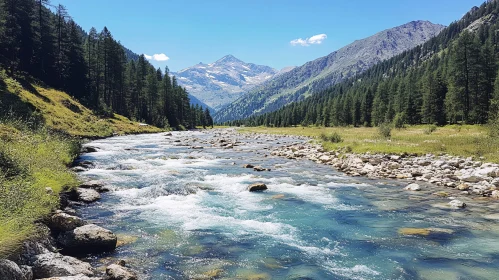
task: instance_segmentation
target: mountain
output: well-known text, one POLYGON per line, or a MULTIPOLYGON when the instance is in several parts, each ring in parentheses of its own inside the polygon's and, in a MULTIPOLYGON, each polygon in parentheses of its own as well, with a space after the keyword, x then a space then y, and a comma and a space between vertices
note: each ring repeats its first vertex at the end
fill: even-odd
POLYGON ((208 109, 212 115, 213 114, 215 113, 215 110, 207 105, 203 102, 198 99, 194 96, 190 94, 188 96, 190 100, 190 104, 193 105, 197 105, 202 107, 203 108, 208 108, 208 109))
MULTIPOLYGON (((451 24, 436 36, 425 43, 375 65, 363 73, 335 85, 300 102, 294 102, 276 111, 259 115, 255 115, 242 121, 233 121, 235 125, 284 127, 296 125, 351 126, 379 126, 383 124, 390 124, 395 127, 402 128, 407 124, 412 125, 425 124, 434 125, 457 124, 484 124, 491 121, 491 128, 499 123, 499 77, 498 64, 499 50, 495 44, 499 27, 499 1, 487 1, 479 7, 474 7, 459 20, 451 24)), ((491 136, 499 130, 493 128, 491 136)), ((441 151, 446 152, 444 144, 441 151)))
POLYGON ((212 108, 216 110, 221 108, 240 97, 244 92, 265 81, 271 78, 279 72, 271 67, 244 62, 231 55, 227 55, 213 63, 207 64, 200 63, 172 74, 177 77, 178 83, 186 88, 189 93, 212 108))
POLYGON ((237 100, 215 114, 215 121, 220 122, 245 118, 255 114, 260 114, 276 110, 283 106, 292 102, 301 100, 310 95, 363 72, 378 63, 419 45, 436 36, 444 27, 427 21, 415 21, 380 32, 370 37, 356 41, 328 55, 309 62, 286 73, 276 76, 251 90, 237 100))

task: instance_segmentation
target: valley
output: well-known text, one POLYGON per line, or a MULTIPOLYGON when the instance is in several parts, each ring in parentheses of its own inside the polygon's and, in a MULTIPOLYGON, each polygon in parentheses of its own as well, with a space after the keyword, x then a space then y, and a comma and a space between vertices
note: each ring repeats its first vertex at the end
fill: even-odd
POLYGON ((282 279, 496 279, 499 229, 499 86, 499 0, 470 3, 422 0, 418 2, 294 1, 240 1, 220 3, 193 0, 191 4, 145 0, 139 7, 130 1, 0 0, 0 280, 83 280, 224 279, 257 280, 282 279))

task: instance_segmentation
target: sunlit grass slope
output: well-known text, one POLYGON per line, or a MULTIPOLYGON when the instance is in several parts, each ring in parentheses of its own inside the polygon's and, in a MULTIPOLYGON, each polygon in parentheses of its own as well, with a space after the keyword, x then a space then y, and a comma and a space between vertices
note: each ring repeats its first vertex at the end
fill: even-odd
POLYGON ((113 118, 101 118, 97 116, 90 110, 79 103, 64 92, 52 89, 49 89, 34 85, 30 88, 24 87, 16 81, 6 77, 5 82, 7 88, 7 92, 17 95, 22 101, 32 105, 44 120, 46 126, 55 130, 62 131, 74 136, 93 137, 101 137, 110 136, 114 134, 130 134, 141 133, 160 132, 160 129, 152 126, 141 126, 139 123, 130 121, 128 118, 115 114, 113 118))
POLYGON ((336 127, 332 128, 316 127, 299 127, 277 128, 256 127, 252 128, 241 128, 240 132, 253 132, 275 134, 298 135, 320 138, 321 134, 329 134, 338 133, 341 137, 343 141, 338 143, 322 142, 326 150, 332 150, 340 148, 347 148, 356 153, 366 153, 364 152, 399 154, 403 153, 418 154, 420 155, 429 153, 438 154, 444 153, 459 156, 470 157, 484 157, 486 161, 499 162, 499 139, 494 137, 489 136, 489 130, 486 126, 458 125, 439 127, 434 131, 429 130, 429 126, 413 126, 401 129, 393 129, 391 133, 391 138, 387 139, 380 136, 378 128, 355 127, 336 127))

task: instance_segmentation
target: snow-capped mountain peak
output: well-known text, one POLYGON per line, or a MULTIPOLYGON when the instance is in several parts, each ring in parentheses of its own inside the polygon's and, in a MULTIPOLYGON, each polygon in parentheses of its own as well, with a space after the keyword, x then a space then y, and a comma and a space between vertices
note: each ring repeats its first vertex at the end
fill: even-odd
POLYGON ((231 55, 227 55, 210 64, 205 64, 201 63, 172 74, 176 76, 180 85, 184 86, 189 93, 216 110, 218 110, 239 97, 246 91, 255 86, 260 84, 276 75, 279 71, 267 66, 246 63, 231 55))

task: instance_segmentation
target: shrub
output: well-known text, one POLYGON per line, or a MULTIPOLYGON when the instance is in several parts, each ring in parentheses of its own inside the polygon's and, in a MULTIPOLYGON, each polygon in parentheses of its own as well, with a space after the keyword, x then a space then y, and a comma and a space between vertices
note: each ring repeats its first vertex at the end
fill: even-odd
POLYGON ((378 131, 381 137, 388 139, 391 138, 391 132, 392 128, 390 124, 391 123, 385 122, 383 123, 381 123, 378 128, 378 131))
POLYGON ((499 117, 494 119, 490 121, 489 120, 488 127, 489 136, 495 138, 499 137, 499 117))
POLYGON ((432 124, 433 125, 429 125, 425 128, 424 133, 428 135, 432 134, 434 132, 437 130, 437 126, 432 124))
POLYGON ((333 133, 328 135, 324 133, 322 133, 320 134, 320 138, 322 141, 334 143, 339 143, 343 142, 341 135, 336 132, 333 133))
POLYGON ((406 122, 406 118, 405 113, 397 113, 393 121, 393 126, 398 129, 400 129, 405 128, 406 122))

